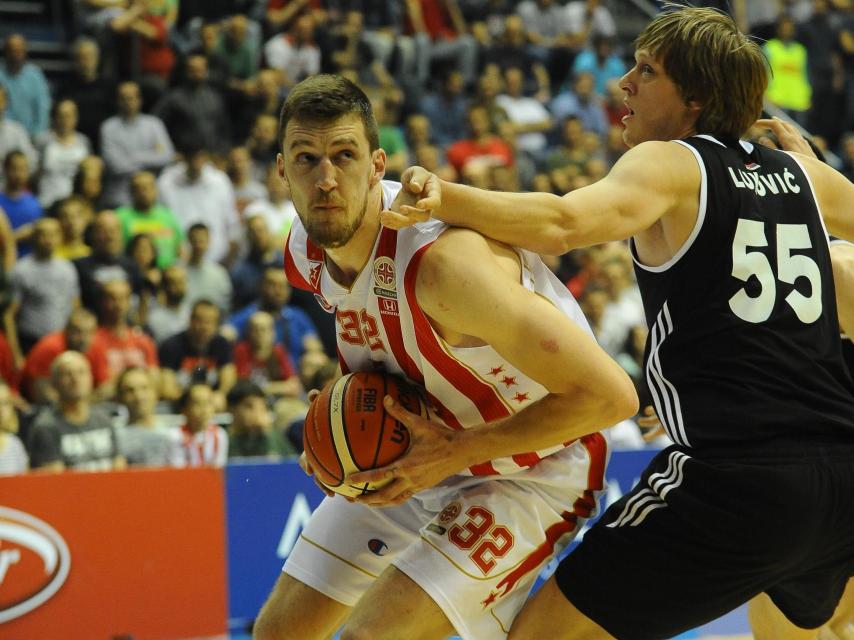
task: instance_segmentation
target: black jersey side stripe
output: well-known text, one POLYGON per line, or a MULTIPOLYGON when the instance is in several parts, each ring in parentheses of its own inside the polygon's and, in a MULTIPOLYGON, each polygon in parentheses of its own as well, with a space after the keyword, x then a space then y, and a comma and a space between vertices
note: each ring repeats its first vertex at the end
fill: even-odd
POLYGON ((689 446, 681 410, 681 404, 678 393, 674 385, 664 376, 660 361, 659 351, 665 339, 674 330, 667 303, 665 302, 652 328, 650 352, 646 364, 647 379, 659 419, 671 440, 680 445, 689 446))

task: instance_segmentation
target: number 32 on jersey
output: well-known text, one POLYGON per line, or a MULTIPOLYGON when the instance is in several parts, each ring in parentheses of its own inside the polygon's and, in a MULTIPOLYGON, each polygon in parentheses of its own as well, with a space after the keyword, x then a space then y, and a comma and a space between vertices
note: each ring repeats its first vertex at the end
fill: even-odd
POLYGON ((759 248, 768 246, 765 223, 755 220, 739 219, 732 248, 733 266, 732 275, 745 283, 754 275, 760 284, 759 294, 752 296, 743 288, 730 298, 729 305, 735 315, 749 323, 762 323, 770 317, 775 305, 778 293, 778 281, 792 286, 792 290, 785 296, 785 301, 793 310, 800 321, 806 324, 814 323, 822 313, 822 285, 820 268, 810 256, 791 253, 796 250, 813 249, 807 225, 803 224, 775 224, 777 273, 776 278, 769 258, 759 248), (797 279, 803 277, 809 281, 810 292, 807 297, 793 287, 797 279))

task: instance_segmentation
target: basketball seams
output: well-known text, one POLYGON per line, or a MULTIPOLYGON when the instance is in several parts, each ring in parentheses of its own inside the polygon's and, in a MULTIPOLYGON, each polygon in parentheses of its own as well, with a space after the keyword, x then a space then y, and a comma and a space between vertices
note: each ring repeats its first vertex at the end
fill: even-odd
POLYGON ((376 439, 376 445, 373 458, 369 468, 376 468, 379 457, 384 441, 383 439, 384 435, 386 420, 388 415, 384 405, 383 400, 388 391, 388 384, 389 380, 387 377, 383 377, 383 393, 378 399, 382 411, 382 415, 379 426, 379 432, 376 439))
POLYGON ((330 395, 329 416, 331 429, 336 451, 345 475, 352 471, 362 470, 356 462, 354 458, 347 429, 346 416, 348 412, 347 401, 347 392, 354 374, 348 374, 337 381, 332 388, 330 395), (339 410, 335 411, 335 402, 337 398, 339 410))

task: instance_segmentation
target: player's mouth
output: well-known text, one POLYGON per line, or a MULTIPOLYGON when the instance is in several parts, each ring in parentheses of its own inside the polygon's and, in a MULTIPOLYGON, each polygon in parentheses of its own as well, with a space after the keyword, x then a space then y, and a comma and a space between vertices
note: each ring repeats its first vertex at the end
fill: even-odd
POLYGON ((621 122, 624 123, 629 119, 634 116, 635 112, 634 111, 628 104, 629 103, 624 102, 624 105, 628 112, 626 115, 621 118, 621 122))

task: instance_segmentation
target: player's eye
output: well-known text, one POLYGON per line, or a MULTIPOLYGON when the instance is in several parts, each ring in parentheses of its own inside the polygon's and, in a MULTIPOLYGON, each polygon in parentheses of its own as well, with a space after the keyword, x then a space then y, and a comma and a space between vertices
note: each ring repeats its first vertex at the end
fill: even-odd
POLYGON ((300 153, 296 156, 295 161, 300 164, 309 164, 314 162, 315 158, 312 154, 306 153, 300 153))

